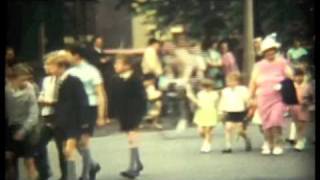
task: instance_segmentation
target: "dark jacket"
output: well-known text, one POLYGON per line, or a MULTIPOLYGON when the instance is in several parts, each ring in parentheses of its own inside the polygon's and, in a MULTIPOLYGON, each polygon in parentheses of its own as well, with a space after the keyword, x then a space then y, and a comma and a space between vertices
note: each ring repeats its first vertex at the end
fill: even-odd
POLYGON ((117 76, 113 76, 110 86, 111 87, 110 98, 112 99, 113 105, 112 111, 113 111, 115 117, 119 119, 122 130, 127 131, 137 128, 142 119, 146 112, 147 99, 144 87, 141 80, 137 75, 133 74, 129 79, 125 80, 117 76))
POLYGON ((84 116, 85 109, 88 105, 88 98, 85 92, 82 82, 76 77, 69 75, 62 83, 59 90, 58 101, 55 107, 55 113, 56 127, 64 131, 66 138, 71 137, 76 137, 79 135, 79 131, 81 123, 85 121, 84 116))

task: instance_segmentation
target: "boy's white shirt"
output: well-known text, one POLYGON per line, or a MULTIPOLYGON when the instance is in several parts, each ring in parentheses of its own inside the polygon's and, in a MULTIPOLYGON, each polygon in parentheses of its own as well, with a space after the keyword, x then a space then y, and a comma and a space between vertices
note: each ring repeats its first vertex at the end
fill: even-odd
POLYGON ((246 106, 249 100, 249 91, 247 87, 245 86, 240 85, 233 88, 227 87, 222 90, 221 97, 219 104, 219 112, 240 112, 245 111, 247 107, 246 106))
MULTIPOLYGON (((50 102, 52 102, 56 101, 55 93, 56 85, 56 80, 57 80, 55 76, 46 76, 43 80, 41 89, 38 100, 41 101, 50 102)), ((54 111, 52 107, 47 106, 43 106, 41 110, 41 115, 44 116, 53 114, 54 111)))

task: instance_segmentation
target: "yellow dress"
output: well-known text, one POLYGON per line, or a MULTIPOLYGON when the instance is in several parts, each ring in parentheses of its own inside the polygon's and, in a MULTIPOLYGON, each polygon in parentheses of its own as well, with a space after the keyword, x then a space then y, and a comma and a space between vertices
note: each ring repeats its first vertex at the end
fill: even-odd
POLYGON ((219 96, 217 92, 215 91, 211 91, 201 90, 197 95, 197 100, 199 105, 198 108, 195 113, 194 119, 194 123, 199 126, 202 127, 214 126, 217 124, 218 120, 217 110, 216 106, 218 99, 219 96))

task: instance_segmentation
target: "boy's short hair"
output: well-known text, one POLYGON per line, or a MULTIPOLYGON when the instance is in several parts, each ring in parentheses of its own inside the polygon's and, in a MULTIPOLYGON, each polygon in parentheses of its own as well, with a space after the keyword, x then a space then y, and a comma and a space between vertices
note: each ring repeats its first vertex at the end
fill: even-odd
POLYGON ((15 65, 11 68, 10 74, 9 72, 8 77, 11 78, 16 78, 20 76, 30 76, 32 75, 32 71, 30 66, 24 63, 19 63, 15 65))
POLYGON ((236 81, 240 83, 241 81, 242 83, 242 75, 238 72, 233 72, 231 73, 226 77, 227 81, 231 81, 229 80, 233 81, 236 81))
POLYGON ((128 55, 123 54, 119 54, 116 56, 116 60, 120 60, 125 64, 131 67, 133 67, 133 62, 130 60, 128 55))
POLYGON ((78 44, 75 44, 70 46, 66 49, 70 52, 70 53, 74 55, 74 54, 78 54, 79 56, 85 58, 87 57, 87 53, 86 49, 78 44))

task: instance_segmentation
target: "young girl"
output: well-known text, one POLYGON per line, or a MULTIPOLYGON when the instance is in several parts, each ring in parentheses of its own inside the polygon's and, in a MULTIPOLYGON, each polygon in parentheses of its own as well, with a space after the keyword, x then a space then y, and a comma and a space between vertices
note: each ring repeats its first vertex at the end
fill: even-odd
POLYGON ((111 97, 114 103, 114 112, 115 117, 119 120, 120 124, 121 130, 127 133, 128 139, 131 158, 130 163, 128 170, 121 172, 121 175, 128 178, 134 178, 138 176, 143 169, 142 163, 139 157, 138 142, 138 128, 140 123, 146 112, 146 104, 147 100, 145 90, 141 78, 138 77, 133 70, 133 66, 130 61, 126 56, 119 55, 116 60, 114 68, 118 76, 114 77, 111 82, 111 97))
POLYGON ((310 85, 308 82, 304 81, 305 73, 303 69, 301 68, 296 68, 294 72, 294 85, 296 89, 296 93, 298 98, 299 103, 298 105, 294 105, 290 107, 290 111, 294 122, 295 122, 297 132, 296 139, 296 143, 294 147, 297 151, 301 151, 304 149, 305 145, 305 132, 308 122, 310 118, 309 110, 309 106, 311 101, 312 95, 310 85))
POLYGON ((198 126, 198 130, 200 135, 203 139, 203 144, 201 148, 200 152, 205 153, 207 153, 211 151, 212 132, 218 120, 217 113, 217 104, 219 96, 217 92, 213 90, 213 84, 211 80, 206 79, 201 83, 202 89, 197 93, 197 97, 195 97, 192 93, 192 91, 190 85, 187 89, 187 97, 198 107, 195 113, 194 119, 194 123, 198 126))
POLYGON ((221 98, 220 103, 220 111, 225 114, 224 121, 225 119, 225 140, 226 148, 221 152, 226 153, 232 153, 232 143, 234 139, 234 135, 237 134, 244 138, 246 147, 246 151, 251 151, 251 143, 244 130, 243 122, 246 116, 246 112, 247 106, 246 108, 249 98, 249 92, 246 86, 240 85, 240 80, 241 76, 238 72, 233 72, 228 75, 226 81, 227 79, 227 87, 222 90, 221 98))

